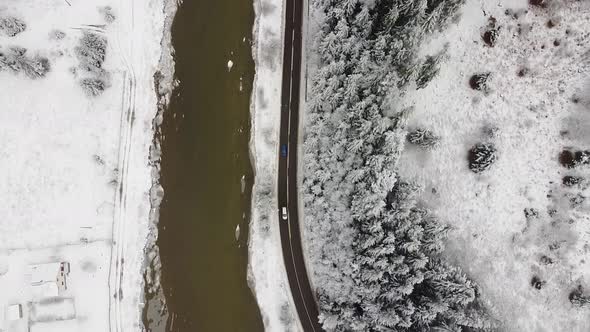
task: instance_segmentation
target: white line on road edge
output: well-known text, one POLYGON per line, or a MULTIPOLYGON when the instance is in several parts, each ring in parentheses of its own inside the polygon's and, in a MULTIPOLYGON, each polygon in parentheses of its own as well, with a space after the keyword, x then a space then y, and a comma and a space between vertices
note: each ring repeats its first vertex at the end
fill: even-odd
MULTIPOLYGON (((306 314, 311 325, 312 330, 315 332, 314 324, 312 323, 313 321, 310 316, 309 313, 308 309, 306 305, 298 276, 297 271, 295 267, 295 259, 293 253, 292 241, 289 241, 289 245, 291 249, 292 263, 294 268, 296 281, 297 281, 298 288, 306 314)), ((290 223, 288 224, 289 228, 289 234, 290 232, 290 223)))

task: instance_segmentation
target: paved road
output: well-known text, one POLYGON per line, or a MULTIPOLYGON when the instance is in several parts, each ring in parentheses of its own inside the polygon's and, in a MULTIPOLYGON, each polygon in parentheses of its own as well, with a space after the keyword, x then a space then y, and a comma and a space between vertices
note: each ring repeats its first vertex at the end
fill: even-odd
POLYGON ((304 331, 323 331, 318 321, 318 308, 308 278, 303 255, 298 216, 297 161, 298 128, 302 48, 302 28, 303 0, 286 0, 286 8, 282 89, 281 108, 280 146, 286 145, 288 153, 286 157, 279 151, 278 194, 280 231, 283 255, 289 282, 296 309, 304 331), (282 207, 287 207, 288 213, 288 220, 283 220, 281 214, 282 207))

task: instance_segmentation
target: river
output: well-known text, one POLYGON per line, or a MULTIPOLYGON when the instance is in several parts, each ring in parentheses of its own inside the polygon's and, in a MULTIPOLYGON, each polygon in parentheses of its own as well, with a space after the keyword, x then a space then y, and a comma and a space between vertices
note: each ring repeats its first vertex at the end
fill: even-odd
POLYGON ((168 312, 158 320, 152 312, 150 319, 144 322, 148 331, 161 332, 237 331, 242 332, 263 331, 263 324, 255 299, 247 284, 247 240, 251 189, 253 178, 248 149, 250 122, 249 108, 254 72, 254 64, 251 53, 251 35, 254 16, 252 0, 185 0, 179 9, 173 25, 172 34, 176 65, 176 76, 180 82, 164 115, 162 144, 161 183, 165 191, 160 213, 158 245, 161 259, 161 284, 168 312), (233 68, 228 69, 228 60, 233 61, 233 68), (235 229, 239 225, 239 238, 235 229))

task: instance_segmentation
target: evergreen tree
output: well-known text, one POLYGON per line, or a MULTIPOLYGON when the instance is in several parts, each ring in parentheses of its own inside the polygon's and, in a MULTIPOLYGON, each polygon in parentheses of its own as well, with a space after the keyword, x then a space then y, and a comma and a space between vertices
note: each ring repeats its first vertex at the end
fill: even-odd
POLYGON ((436 146, 440 140, 440 138, 429 130, 423 129, 417 129, 410 132, 407 137, 409 142, 412 144, 417 145, 423 148, 430 149, 436 146))
POLYGON ((496 152, 494 145, 485 143, 479 143, 472 147, 469 151, 468 156, 469 168, 475 173, 480 173, 490 168, 491 166, 497 159, 496 152))

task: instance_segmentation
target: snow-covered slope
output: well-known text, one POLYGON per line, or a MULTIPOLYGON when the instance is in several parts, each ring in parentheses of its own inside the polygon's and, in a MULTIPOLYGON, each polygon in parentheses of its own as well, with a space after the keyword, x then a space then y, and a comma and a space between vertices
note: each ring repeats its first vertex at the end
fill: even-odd
POLYGON ((569 186, 563 184, 565 175, 587 178, 590 174, 588 166, 569 168, 560 165, 559 157, 562 150, 586 150, 590 145, 588 127, 590 120, 590 1, 540 1, 540 5, 531 5, 526 1, 497 1, 467 0, 458 23, 433 39, 422 50, 422 55, 433 55, 447 47, 438 76, 424 89, 418 90, 396 100, 414 108, 408 127, 429 129, 441 138, 438 147, 430 151, 408 145, 399 167, 401 177, 415 179, 424 185, 424 201, 442 221, 451 226, 446 254, 481 286, 483 297, 490 303, 491 312, 504 323, 507 331, 587 331, 590 324, 590 308, 574 306, 569 300, 570 294, 580 286, 588 288, 590 280, 590 263, 587 259, 590 243, 590 221, 587 183, 569 186), (493 144, 497 151, 497 161, 486 171, 476 174, 468 169, 468 150, 477 143, 493 144), (472 89, 469 82, 473 74, 491 73, 484 92, 472 89), (483 39, 489 30, 495 30, 491 47, 483 39))

